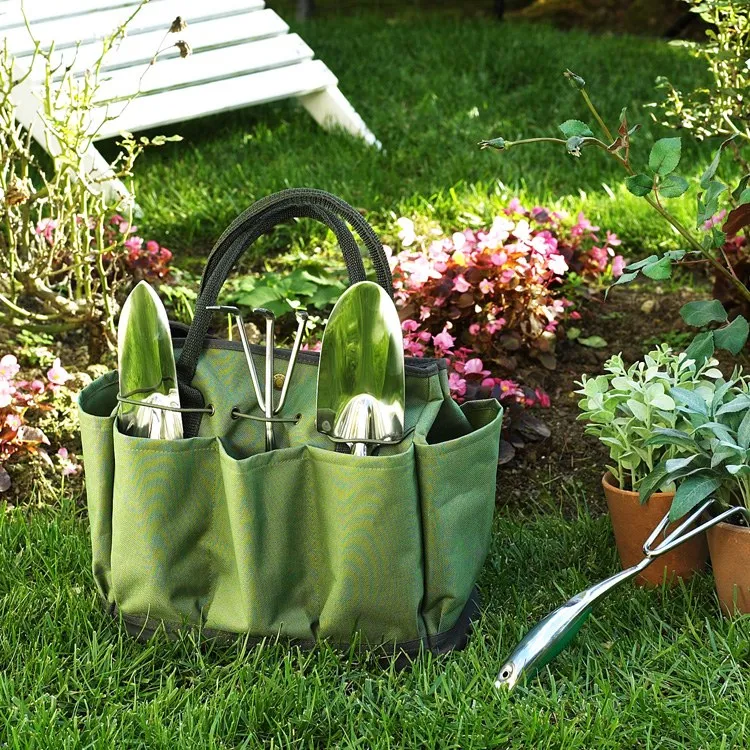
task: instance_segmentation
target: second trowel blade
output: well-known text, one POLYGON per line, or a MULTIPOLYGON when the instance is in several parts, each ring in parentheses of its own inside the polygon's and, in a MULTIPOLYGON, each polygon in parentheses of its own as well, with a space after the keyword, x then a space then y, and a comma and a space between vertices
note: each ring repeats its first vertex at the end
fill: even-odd
POLYGON ((405 391, 404 356, 401 324, 394 303, 381 286, 364 280, 349 287, 338 300, 327 323, 321 348, 317 390, 317 428, 335 441, 353 444, 381 444, 396 443, 402 440, 404 431, 405 391))
POLYGON ((128 297, 123 307, 118 327, 118 361, 120 396, 140 404, 120 403, 119 414, 119 424, 121 431, 129 435, 138 437, 168 439, 179 439, 183 437, 182 414, 153 407, 157 406, 180 407, 177 385, 176 368, 167 315, 163 305, 157 294, 145 281, 140 281, 128 297))

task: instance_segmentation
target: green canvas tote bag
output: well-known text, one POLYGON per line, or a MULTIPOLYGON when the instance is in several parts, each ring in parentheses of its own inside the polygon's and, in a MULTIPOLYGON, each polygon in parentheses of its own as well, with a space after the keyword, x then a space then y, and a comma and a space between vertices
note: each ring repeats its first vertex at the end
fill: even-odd
MULTIPOLYGON (((404 440, 363 458, 342 451, 316 429, 317 352, 300 351, 282 416, 291 419, 275 425, 277 450, 264 452, 264 423, 236 415, 259 413, 241 344, 208 336, 212 305, 216 304, 222 284, 245 249, 264 233, 293 217, 311 217, 326 223, 338 237, 352 283, 366 278, 360 248, 348 225, 357 232, 369 255, 379 284, 392 295, 391 272, 380 241, 362 216, 348 204, 321 190, 291 189, 266 197, 241 214, 222 235, 209 256, 191 327, 172 324, 185 438, 177 440, 146 439, 122 434, 117 426, 118 374, 111 371, 81 391, 79 403, 95 583, 108 609, 134 636, 149 637, 160 629, 171 635, 181 628, 199 628, 204 637, 285 638, 308 645, 323 639, 342 647, 353 642, 413 654, 424 648, 440 652, 464 645, 472 618, 477 614, 476 581, 488 551, 494 505, 502 409, 495 399, 457 405, 450 397, 445 360, 406 358, 406 419, 404 440)), ((251 347, 259 372, 263 372, 264 347, 251 347)), ((289 360, 289 351, 278 349, 276 361, 289 360)))

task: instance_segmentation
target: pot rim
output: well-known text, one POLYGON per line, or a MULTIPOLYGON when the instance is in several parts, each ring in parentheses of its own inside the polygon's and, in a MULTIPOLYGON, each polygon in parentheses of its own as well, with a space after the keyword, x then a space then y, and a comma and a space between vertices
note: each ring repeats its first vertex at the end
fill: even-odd
POLYGON ((724 531, 725 533, 732 534, 746 535, 750 534, 750 527, 741 526, 725 521, 723 521, 707 529, 707 533, 711 533, 720 530, 724 531))
MULTIPOLYGON (((608 489, 621 494, 639 499, 639 493, 631 490, 626 490, 622 489, 614 483, 615 479, 611 472, 607 469, 602 478, 602 485, 606 492, 608 489)), ((675 494, 674 492, 655 492, 650 495, 646 502, 648 502, 651 498, 664 499, 673 498, 675 494)))

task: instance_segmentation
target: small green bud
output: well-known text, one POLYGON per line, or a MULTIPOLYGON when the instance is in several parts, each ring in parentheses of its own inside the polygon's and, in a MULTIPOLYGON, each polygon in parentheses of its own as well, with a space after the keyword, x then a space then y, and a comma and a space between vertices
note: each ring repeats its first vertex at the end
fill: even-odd
POLYGON ((506 143, 504 139, 500 137, 494 139, 488 140, 483 140, 478 144, 481 149, 492 148, 498 150, 506 150, 506 143))
POLYGON ((585 88, 585 80, 581 77, 571 71, 572 70, 567 69, 563 74, 565 78, 567 78, 571 86, 577 90, 581 90, 585 88))

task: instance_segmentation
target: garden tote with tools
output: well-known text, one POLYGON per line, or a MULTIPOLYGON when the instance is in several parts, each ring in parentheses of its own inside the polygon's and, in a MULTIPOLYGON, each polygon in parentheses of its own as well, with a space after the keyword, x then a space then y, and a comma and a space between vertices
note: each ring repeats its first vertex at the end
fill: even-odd
POLYGON ((450 397, 444 360, 404 358, 400 322, 394 306, 390 269, 380 241, 362 216, 342 200, 320 190, 292 189, 272 195, 251 206, 229 226, 210 253, 190 328, 168 322, 158 297, 144 282, 132 291, 119 323, 119 372, 108 373, 83 390, 79 398, 95 581, 107 609, 138 637, 197 627, 205 637, 283 638, 302 645, 324 640, 343 647, 355 641, 390 653, 443 652, 463 645, 478 607, 476 580, 489 549, 502 411, 496 400, 474 401, 459 406, 450 397), (222 303, 221 287, 245 250, 260 236, 294 217, 315 218, 333 229, 345 258, 350 284, 329 316, 320 353, 303 350, 306 316, 299 311, 291 350, 274 348, 277 326, 269 310, 243 311, 263 334, 259 345, 249 343, 240 310, 222 303), (227 315, 238 322, 239 342, 209 336, 211 321, 223 322, 227 315), (367 249, 377 282, 367 280, 361 252, 350 225, 367 249))

